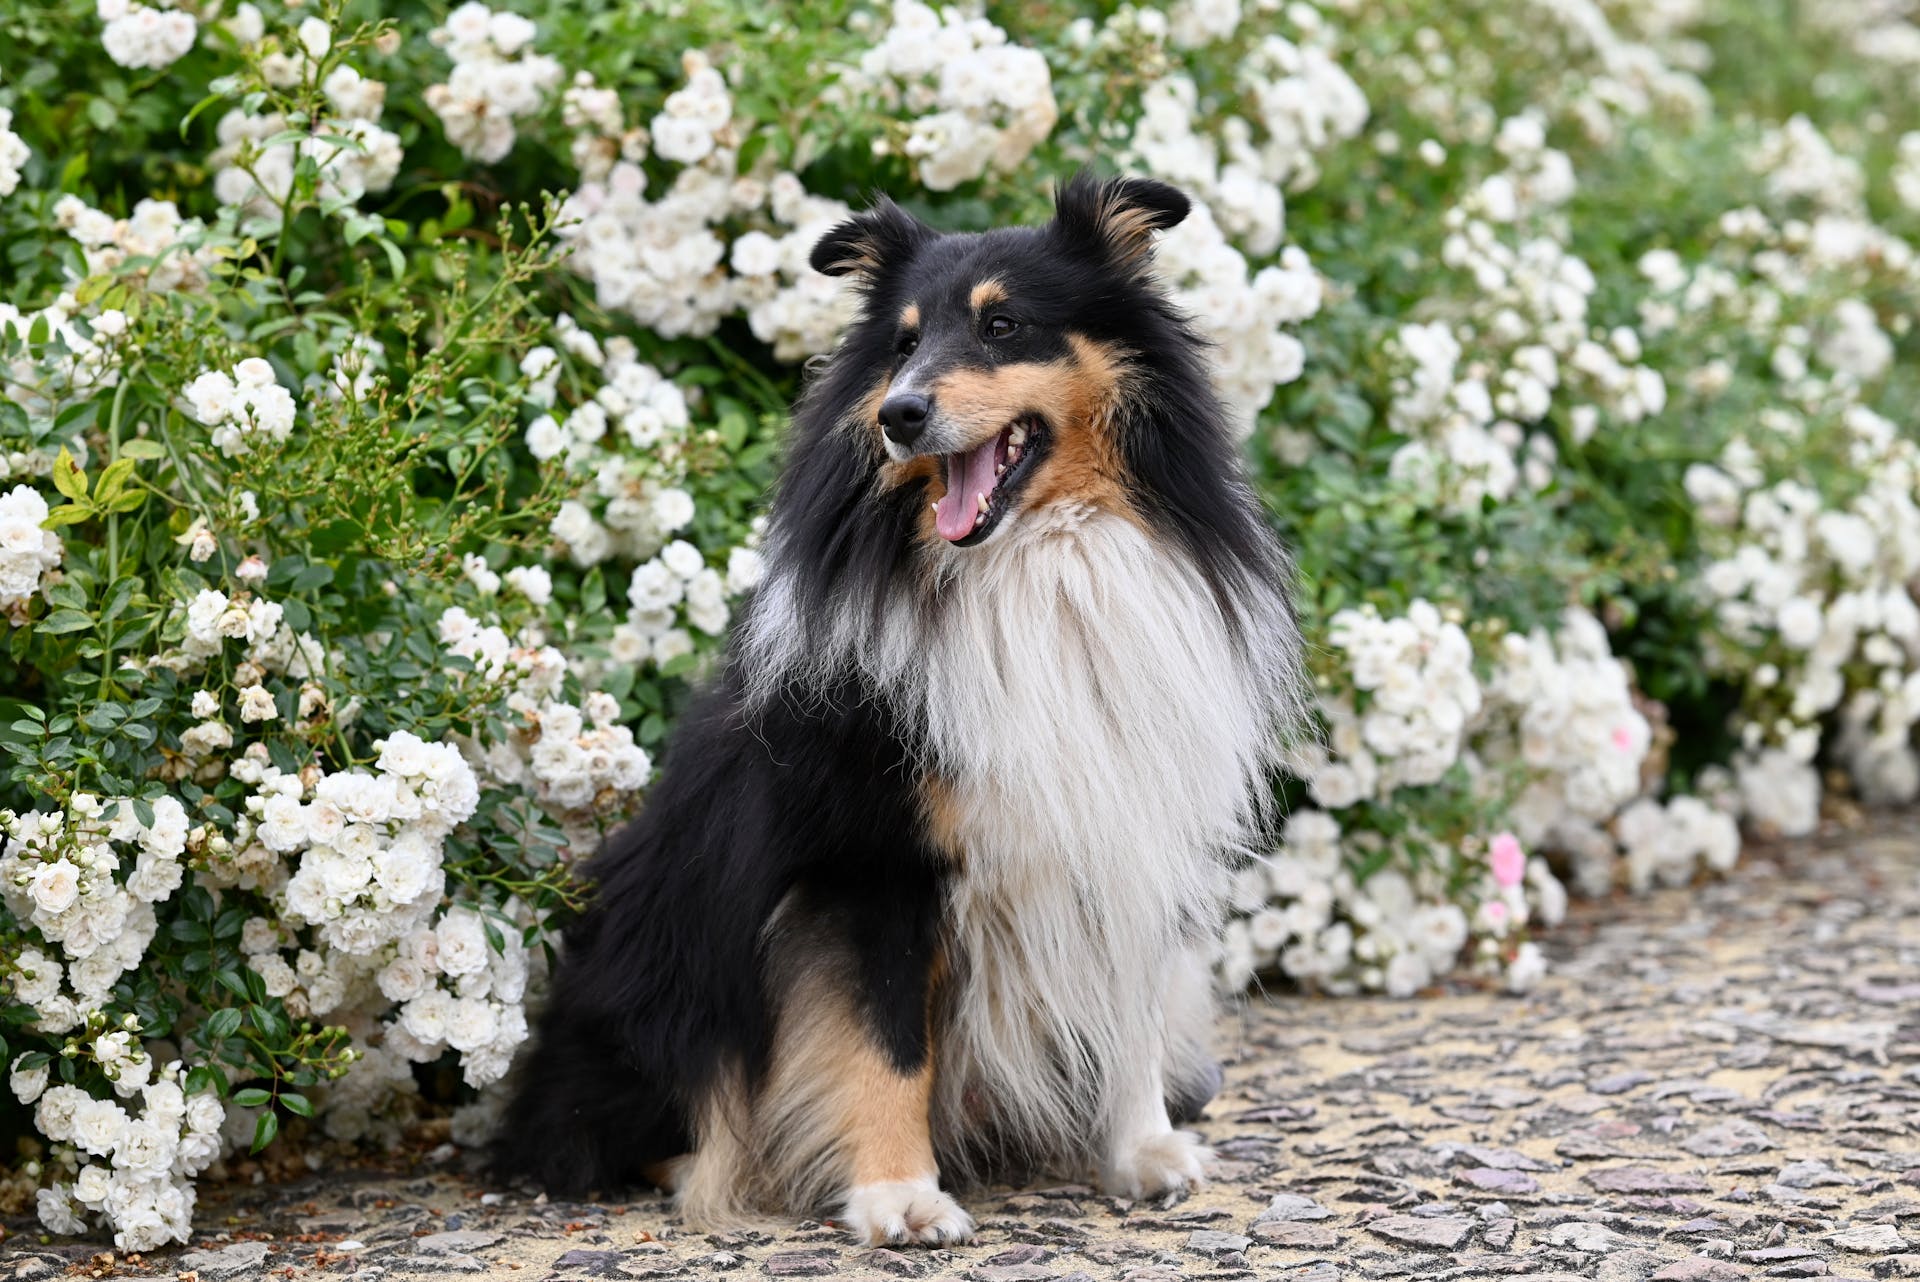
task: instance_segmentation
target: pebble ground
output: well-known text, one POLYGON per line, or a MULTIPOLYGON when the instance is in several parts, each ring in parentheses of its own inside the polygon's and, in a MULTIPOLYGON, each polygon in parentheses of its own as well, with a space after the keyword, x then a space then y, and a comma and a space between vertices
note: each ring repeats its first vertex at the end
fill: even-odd
POLYGON ((1455 989, 1408 1001, 1280 996, 1247 1003, 1220 1030, 1230 1055, 1227 1088, 1200 1127, 1222 1158, 1213 1184, 1171 1204, 1128 1203, 1079 1186, 987 1191, 968 1200, 981 1228, 975 1243, 955 1250, 868 1250, 820 1221, 717 1237, 685 1230, 658 1199, 615 1205, 559 1203, 488 1191, 458 1173, 464 1157, 447 1150, 412 1171, 350 1170, 287 1184, 210 1186, 202 1195, 202 1233, 190 1248, 133 1258, 98 1256, 99 1245, 41 1241, 29 1226, 0 1245, 0 1280, 69 1277, 447 1279, 923 1278, 994 1282, 1259 1278, 1306 1282, 1394 1278, 1717 1282, 1766 1277, 1920 1278, 1920 818, 1904 816, 1815 842, 1755 850, 1728 882, 1581 907, 1553 940, 1554 971, 1527 997, 1455 989))

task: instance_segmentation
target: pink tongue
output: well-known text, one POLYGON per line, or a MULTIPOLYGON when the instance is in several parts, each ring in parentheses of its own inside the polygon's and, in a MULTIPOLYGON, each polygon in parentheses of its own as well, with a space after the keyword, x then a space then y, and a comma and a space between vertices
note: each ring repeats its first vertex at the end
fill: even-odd
POLYGON ((962 540, 972 532, 979 517, 977 494, 991 494, 994 486, 998 437, 993 437, 971 452, 950 454, 946 458, 946 491, 936 505, 936 527, 941 536, 951 541, 962 540))

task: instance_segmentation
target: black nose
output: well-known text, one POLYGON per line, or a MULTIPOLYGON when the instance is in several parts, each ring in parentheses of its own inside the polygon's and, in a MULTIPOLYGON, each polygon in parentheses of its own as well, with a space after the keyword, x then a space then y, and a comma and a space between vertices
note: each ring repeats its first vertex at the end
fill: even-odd
POLYGON ((912 444, 924 431, 930 412, 930 399, 918 393, 899 393, 888 398, 879 410, 879 416, 886 436, 894 442, 903 446, 912 444))

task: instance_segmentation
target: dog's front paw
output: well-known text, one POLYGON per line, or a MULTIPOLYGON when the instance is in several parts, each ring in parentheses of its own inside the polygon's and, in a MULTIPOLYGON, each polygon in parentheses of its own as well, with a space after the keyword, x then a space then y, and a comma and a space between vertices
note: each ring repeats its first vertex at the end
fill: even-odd
POLYGON ((1213 1153, 1192 1132, 1168 1131, 1141 1140, 1122 1150, 1103 1172, 1102 1184, 1107 1193, 1136 1199, 1154 1197, 1204 1184, 1213 1153))
POLYGON ((849 1230, 866 1245, 915 1243, 935 1246, 952 1245, 970 1240, 974 1227, 971 1217, 950 1197, 941 1191, 932 1177, 915 1180, 878 1182, 851 1187, 842 1216, 849 1230))

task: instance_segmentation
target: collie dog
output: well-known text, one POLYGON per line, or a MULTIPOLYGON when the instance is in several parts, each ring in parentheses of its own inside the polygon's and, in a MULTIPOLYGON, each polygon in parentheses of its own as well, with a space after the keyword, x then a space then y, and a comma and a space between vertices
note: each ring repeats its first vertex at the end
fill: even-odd
POLYGON ((1290 563, 1245 479, 1233 432, 1208 379, 1207 348, 1155 281, 1151 242, 1188 213, 1187 198, 1159 182, 1079 176, 1062 187, 1047 225, 943 235, 885 201, 825 234, 810 261, 861 289, 860 316, 799 399, 768 527, 765 580, 744 608, 723 665, 680 720, 642 814, 589 866, 596 897, 571 931, 494 1162, 563 1196, 651 1183, 672 1189, 691 1223, 719 1226, 769 1212, 834 1215, 863 1242, 957 1243, 972 1221, 941 1186, 1048 1171, 1142 1198, 1202 1181, 1211 1154, 1175 1121, 1194 1118, 1220 1080, 1208 1046, 1215 1008, 1210 966, 1234 867, 1258 848, 1284 743, 1302 719, 1300 643, 1288 594, 1290 563))

